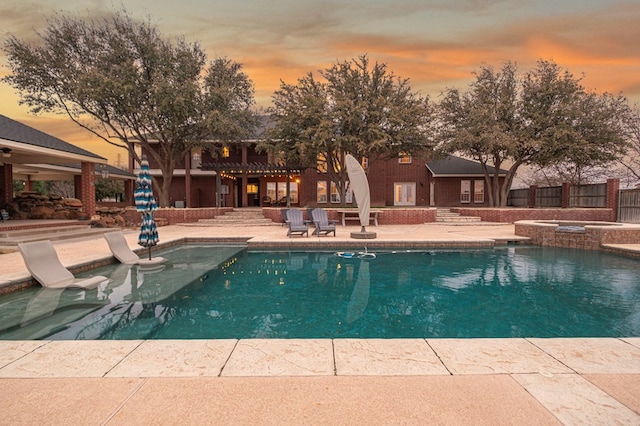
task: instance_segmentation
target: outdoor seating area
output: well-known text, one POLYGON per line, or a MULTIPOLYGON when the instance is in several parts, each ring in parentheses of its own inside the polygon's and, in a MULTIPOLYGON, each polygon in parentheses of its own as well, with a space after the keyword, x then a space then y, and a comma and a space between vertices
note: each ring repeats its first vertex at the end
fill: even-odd
POLYGON ((312 218, 315 229, 314 230, 313 235, 319 236, 323 235, 326 236, 332 232, 334 237, 336 236, 336 221, 328 219, 328 215, 325 209, 320 208, 316 208, 311 211, 312 218))
POLYGON ((130 249, 122 231, 106 232, 104 236, 114 257, 123 264, 136 264, 142 266, 152 266, 159 265, 167 261, 162 257, 154 257, 145 259, 138 256, 134 251, 130 249))
POLYGON ((287 236, 299 235, 302 236, 306 235, 308 238, 309 227, 308 223, 305 222, 302 211, 298 209, 290 209, 286 211, 286 222, 288 225, 288 229, 287 236))
POLYGON ((46 240, 27 243, 22 243, 18 245, 21 254, 24 260, 26 268, 29 272, 43 287, 56 289, 67 288, 80 288, 89 289, 96 288, 99 284, 108 282, 108 278, 103 276, 95 276, 88 278, 78 279, 67 269, 62 264, 51 241, 46 240))

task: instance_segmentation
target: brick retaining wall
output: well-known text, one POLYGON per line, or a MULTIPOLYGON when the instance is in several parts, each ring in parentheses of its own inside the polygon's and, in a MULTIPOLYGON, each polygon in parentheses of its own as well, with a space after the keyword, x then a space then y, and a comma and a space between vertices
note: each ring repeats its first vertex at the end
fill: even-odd
MULTIPOLYGON (((378 215, 378 225, 385 225, 412 224, 419 224, 435 222, 436 212, 436 208, 392 208, 384 209, 384 207, 378 215)), ((266 207, 262 209, 264 217, 266 217, 277 223, 281 223, 282 219, 281 208, 272 208, 266 207)), ((326 208, 329 220, 341 220, 341 214, 334 208, 326 208)), ((346 224, 349 225, 360 226, 359 221, 351 221, 346 224)), ((307 220, 307 211, 303 207, 303 216, 307 220)), ((371 226, 374 226, 372 221, 371 226)))
POLYGON ((588 221, 615 221, 616 213, 614 209, 606 208, 452 208, 451 211, 457 212, 464 216, 473 216, 480 217, 482 221, 490 222, 513 223, 519 220, 565 220, 588 221))
MULTIPOLYGON (((167 224, 171 225, 179 223, 185 223, 196 222, 200 219, 212 219, 227 212, 233 211, 233 208, 229 207, 223 207, 219 208, 213 207, 208 208, 187 208, 183 209, 171 208, 160 208, 154 212, 154 218, 159 219, 165 219, 158 222, 167 222, 167 224)), ((134 207, 128 207, 123 215, 128 223, 138 224, 141 220, 141 216, 140 212, 137 212, 134 207)))

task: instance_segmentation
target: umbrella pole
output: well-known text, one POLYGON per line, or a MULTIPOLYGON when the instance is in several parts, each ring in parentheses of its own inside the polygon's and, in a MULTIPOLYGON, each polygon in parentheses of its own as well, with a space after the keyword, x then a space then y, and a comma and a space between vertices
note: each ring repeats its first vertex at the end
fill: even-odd
POLYGON ((149 246, 148 251, 149 260, 151 260, 151 246, 150 248, 149 246))

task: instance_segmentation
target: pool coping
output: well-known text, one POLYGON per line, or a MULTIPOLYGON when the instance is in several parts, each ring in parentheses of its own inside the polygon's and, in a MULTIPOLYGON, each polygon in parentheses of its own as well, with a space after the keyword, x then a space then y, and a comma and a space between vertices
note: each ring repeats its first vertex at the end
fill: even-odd
MULTIPOLYGON (((315 359, 318 355, 308 350, 310 340, 290 340, 286 346, 275 340, 242 339, 233 342, 233 351, 221 355, 226 364, 236 350, 234 364, 254 369, 263 368, 272 375, 225 376, 218 373, 207 376, 188 376, 185 369, 202 372, 214 363, 211 359, 220 341, 0 341, 0 384, 6 393, 0 404, 6 419, 14 424, 68 423, 70 415, 79 416, 79 423, 147 424, 152 421, 205 423, 217 418, 229 423, 299 423, 332 419, 334 423, 368 423, 393 422, 421 424, 430 419, 437 423, 489 424, 498 421, 537 424, 640 423, 640 374, 628 368, 640 368, 640 338, 579 338, 515 339, 366 339, 329 339, 332 350, 320 349, 327 356, 321 362, 336 370, 329 375, 297 375, 277 366, 284 363, 298 370, 302 364, 290 358, 315 359), (562 373, 522 365, 530 356, 536 360, 552 358, 572 371, 562 373), (409 369, 433 360, 458 374, 418 374, 409 369), (109 377, 103 372, 87 378, 87 369, 103 368, 115 375, 117 371, 135 365, 148 371, 132 369, 128 377, 109 377), (437 346, 435 359, 416 355, 437 346), (335 356, 336 346, 355 345, 349 353, 342 350, 335 356), (76 410, 68 401, 93 409, 76 410), (44 399, 29 397, 43 392, 50 396, 44 399), (402 408, 409 405, 416 411, 411 416, 402 408), (353 376, 339 373, 355 368, 353 376), (164 344, 163 350, 148 350, 164 344), (13 364, 11 378, 6 368, 13 364), (190 357, 199 353, 205 360, 190 357), (498 407, 492 407, 492 400, 500 403, 498 407), (372 365, 382 369, 374 372, 372 365)), ((472 227, 403 227, 397 235, 417 230, 427 236, 465 233, 472 227)), ((72 252, 61 245, 62 261, 67 265, 87 263, 83 245, 72 252)), ((88 245, 92 259, 110 260, 105 242, 88 245)), ((173 238, 161 227, 165 247, 177 240, 192 239, 179 229, 173 238)), ((273 240, 259 232, 237 230, 241 234, 255 233, 254 242, 273 240)), ((501 235, 484 235, 472 241, 496 241, 501 235)), ((640 247, 613 247, 640 254, 640 247)), ((288 239, 279 238, 279 245, 294 246, 288 239)), ((345 240, 337 237, 330 244, 342 245, 345 240)), ((14 268, 11 278, 22 273, 20 268, 14 268)), ((463 247, 470 240, 458 241, 456 245, 463 247)), ((437 236, 433 240, 450 241, 437 236)), ((134 231, 127 236, 133 241, 134 231)))

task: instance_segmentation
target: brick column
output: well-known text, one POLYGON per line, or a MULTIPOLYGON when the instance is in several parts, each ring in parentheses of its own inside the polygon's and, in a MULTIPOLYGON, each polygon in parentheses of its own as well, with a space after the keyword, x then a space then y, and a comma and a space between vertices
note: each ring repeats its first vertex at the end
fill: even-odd
POLYGON ((124 201, 128 204, 126 205, 132 206, 135 204, 134 201, 134 195, 133 197, 134 191, 135 181, 131 180, 127 180, 125 181, 124 182, 124 201))
POLYGON ((191 150, 185 154, 184 162, 185 172, 185 207, 189 208, 193 207, 192 199, 191 176, 191 150))
POLYGON ((13 185, 12 164, 5 164, 0 167, 0 207, 5 209, 9 202, 13 201, 13 185))
POLYGON ((566 182, 562 184, 562 195, 561 206, 562 208, 566 208, 570 207, 570 196, 571 184, 566 182))
POLYGON ((619 196, 619 189, 620 183, 619 179, 607 179, 606 184, 606 202, 607 208, 612 210, 611 219, 612 222, 616 222, 618 218, 619 196))
POLYGON ((531 208, 535 208, 536 206, 536 194, 537 186, 532 184, 529 188, 529 192, 528 207, 531 208))
MULTIPOLYGON (((241 207, 249 207, 248 200, 247 188, 248 182, 248 176, 246 171, 242 172, 240 187, 241 186, 240 190, 241 196, 241 203, 242 203, 241 207)), ((247 165, 248 160, 248 156, 247 147, 243 145, 241 149, 242 157, 242 164, 243 166, 247 165)))
POLYGON ((80 182, 79 189, 76 185, 76 192, 83 204, 83 212, 88 215, 91 216, 95 214, 96 205, 95 196, 95 163, 82 162, 82 174, 80 177, 80 182))

